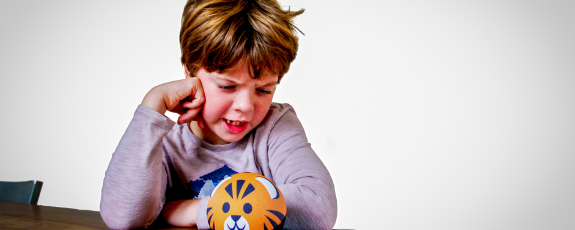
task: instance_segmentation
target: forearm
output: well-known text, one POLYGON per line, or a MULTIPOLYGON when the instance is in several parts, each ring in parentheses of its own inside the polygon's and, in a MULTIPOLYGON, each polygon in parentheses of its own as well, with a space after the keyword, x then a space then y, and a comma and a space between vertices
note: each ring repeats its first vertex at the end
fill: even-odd
POLYGON ((196 216, 199 207, 200 199, 190 199, 188 200, 178 200, 170 202, 164 206, 164 208, 162 212, 162 216, 167 223, 174 226, 183 227, 194 227, 197 225, 196 216))
POLYGON ((145 106, 159 113, 160 114, 164 115, 167 110, 167 108, 165 104, 162 89, 161 85, 153 88, 148 92, 144 98, 141 103, 141 105, 145 106))
POLYGON ((274 160, 270 161, 270 165, 275 182, 285 198, 287 207, 286 222, 285 227, 291 229, 331 229, 335 224, 337 216, 337 200, 334 185, 331 177, 327 169, 308 144, 303 143, 290 145, 285 151, 280 151, 284 154, 278 154, 274 160))
POLYGON ((333 185, 327 185, 317 181, 311 188, 303 184, 308 184, 310 183, 298 184, 290 184, 278 185, 278 186, 286 201, 287 210, 285 227, 291 229, 332 229, 335 223, 337 216, 337 200, 334 192, 333 191, 333 185))
POLYGON ((162 161, 162 139, 170 129, 171 124, 159 114, 152 114, 148 111, 140 107, 132 120, 113 155, 105 175, 100 208, 102 217, 108 226, 115 229, 120 228, 137 228, 150 225, 159 214, 163 205, 164 193, 167 181, 166 173, 162 161))
POLYGON ((301 124, 294 113, 286 112, 274 127, 269 143, 269 165, 274 182, 276 183, 286 199, 287 210, 285 228, 294 229, 331 229, 335 224, 337 216, 337 200, 333 181, 329 172, 321 160, 315 153, 308 142, 301 124))

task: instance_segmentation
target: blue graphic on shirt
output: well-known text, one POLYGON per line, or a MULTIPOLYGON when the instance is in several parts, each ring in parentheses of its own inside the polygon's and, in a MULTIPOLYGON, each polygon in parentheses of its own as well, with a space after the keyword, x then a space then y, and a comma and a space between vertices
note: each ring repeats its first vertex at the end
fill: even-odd
POLYGON ((222 180, 232 175, 237 173, 236 171, 230 168, 226 164, 220 168, 201 177, 197 180, 191 181, 187 183, 187 186, 191 191, 193 199, 197 199, 205 197, 210 196, 213 190, 217 185, 222 180))

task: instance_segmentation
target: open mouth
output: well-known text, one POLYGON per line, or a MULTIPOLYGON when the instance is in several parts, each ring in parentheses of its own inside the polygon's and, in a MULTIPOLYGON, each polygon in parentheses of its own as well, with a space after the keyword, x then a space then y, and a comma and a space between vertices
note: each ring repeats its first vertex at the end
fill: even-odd
POLYGON ((246 124, 247 122, 234 121, 225 119, 226 123, 227 124, 231 126, 235 126, 240 127, 246 124))
POLYGON ((235 133, 240 133, 244 131, 247 128, 248 122, 242 121, 236 121, 225 119, 224 120, 226 125, 226 129, 230 132, 235 133))

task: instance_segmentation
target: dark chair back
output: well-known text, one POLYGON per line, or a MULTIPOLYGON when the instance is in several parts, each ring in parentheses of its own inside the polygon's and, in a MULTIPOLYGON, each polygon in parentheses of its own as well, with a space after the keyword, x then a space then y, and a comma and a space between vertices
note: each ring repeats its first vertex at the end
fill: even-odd
POLYGON ((36 205, 38 201, 41 190, 43 183, 42 181, 38 181, 30 180, 31 181, 14 182, 10 182, 0 181, 0 201, 5 201, 19 203, 33 204, 36 205))

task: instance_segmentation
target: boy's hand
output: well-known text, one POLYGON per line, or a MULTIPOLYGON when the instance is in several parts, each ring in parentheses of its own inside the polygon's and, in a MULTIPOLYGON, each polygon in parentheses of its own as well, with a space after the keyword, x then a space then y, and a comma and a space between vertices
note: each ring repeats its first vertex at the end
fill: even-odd
POLYGON ((189 200, 178 200, 167 203, 164 207, 161 213, 162 216, 167 223, 173 226, 186 227, 195 227, 197 224, 196 216, 201 199, 191 199, 189 200))
POLYGON ((196 120, 200 123, 203 123, 198 115, 202 110, 205 99, 202 85, 200 80, 196 77, 192 77, 161 84, 151 89, 144 98, 142 102, 142 105, 146 106, 158 112, 163 115, 167 111, 174 112, 180 114, 177 123, 181 124, 196 120))

